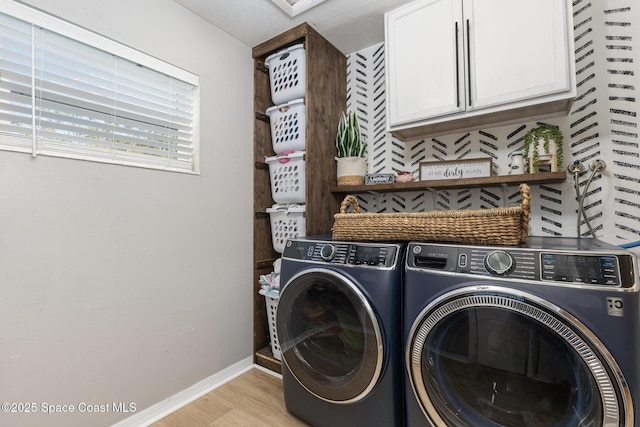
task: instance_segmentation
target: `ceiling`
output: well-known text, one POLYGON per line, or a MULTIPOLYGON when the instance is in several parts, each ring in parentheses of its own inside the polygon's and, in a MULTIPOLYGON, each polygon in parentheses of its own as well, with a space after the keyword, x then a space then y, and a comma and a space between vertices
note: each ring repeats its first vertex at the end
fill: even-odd
POLYGON ((270 0, 174 0, 178 3, 252 48, 303 22, 307 22, 337 48, 346 55, 384 41, 384 13, 410 1, 411 0, 328 0, 292 18, 270 0))

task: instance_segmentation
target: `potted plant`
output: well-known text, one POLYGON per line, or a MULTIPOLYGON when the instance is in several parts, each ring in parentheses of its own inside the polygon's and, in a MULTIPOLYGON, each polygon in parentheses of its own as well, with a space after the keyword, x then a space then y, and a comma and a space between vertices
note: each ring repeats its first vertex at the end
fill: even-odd
POLYGON ((337 181, 338 185, 362 185, 367 171, 367 163, 364 155, 367 144, 363 142, 359 121, 354 111, 348 113, 342 112, 338 126, 336 138, 337 158, 337 181))
POLYGON ((539 172, 540 165, 549 165, 552 172, 556 172, 561 168, 563 157, 563 135, 558 126, 543 124, 529 130, 525 136, 523 151, 528 160, 529 168, 529 173, 534 173, 539 172))

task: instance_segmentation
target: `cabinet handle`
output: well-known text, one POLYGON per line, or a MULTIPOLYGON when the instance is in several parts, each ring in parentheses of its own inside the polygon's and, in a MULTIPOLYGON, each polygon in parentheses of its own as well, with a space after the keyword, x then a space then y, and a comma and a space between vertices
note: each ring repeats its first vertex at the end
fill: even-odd
POLYGON ((468 105, 470 106, 472 105, 471 96, 471 73, 470 56, 471 58, 470 52, 471 48, 470 41, 470 23, 468 18, 466 21, 466 27, 467 49, 467 76, 468 82, 467 80, 468 86, 468 105))
POLYGON ((455 83, 456 90, 456 94, 457 106, 459 109, 460 105, 459 82, 460 82, 459 69, 459 23, 455 21, 455 57, 456 79, 456 85, 455 83))

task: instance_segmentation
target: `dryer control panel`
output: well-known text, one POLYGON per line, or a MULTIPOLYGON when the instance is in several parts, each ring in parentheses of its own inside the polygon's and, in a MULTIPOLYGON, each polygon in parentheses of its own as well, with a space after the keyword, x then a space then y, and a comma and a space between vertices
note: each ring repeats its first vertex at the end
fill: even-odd
POLYGON ((400 249, 400 245, 384 243, 358 243, 331 241, 301 240, 289 240, 285 246, 282 257, 284 258, 305 261, 346 265, 361 267, 392 268, 396 266, 399 261, 400 249))
MULTIPOLYGON (((598 248, 591 248, 582 242, 582 247, 571 250, 564 247, 556 248, 539 245, 512 247, 498 247, 427 243, 410 243, 408 249, 407 268, 438 270, 445 272, 487 276, 498 278, 512 279, 591 286, 633 287, 637 282, 635 256, 629 252, 613 246, 605 246, 609 251, 602 252, 602 242, 598 248)), ((546 238, 543 242, 553 242, 553 239, 546 238)), ((563 238, 562 242, 567 243, 568 238, 563 238)))

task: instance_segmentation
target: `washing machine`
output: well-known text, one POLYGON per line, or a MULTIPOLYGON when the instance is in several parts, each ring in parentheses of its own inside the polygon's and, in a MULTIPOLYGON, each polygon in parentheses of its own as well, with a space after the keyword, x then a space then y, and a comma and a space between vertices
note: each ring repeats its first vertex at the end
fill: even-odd
POLYGON ((282 369, 285 404, 289 412, 312 426, 351 427, 356 425, 397 427, 403 424, 402 381, 402 338, 401 299, 404 256, 406 245, 391 243, 338 242, 325 239, 300 238, 287 241, 282 254, 281 273, 281 289, 276 314, 276 327, 282 355, 282 369))
POLYGON ((409 243, 407 250, 405 281, 403 335, 405 350, 406 426, 535 427, 630 427, 640 425, 640 323, 637 261, 633 253, 594 239, 530 237, 525 244, 515 247, 498 247, 424 243, 409 243))

